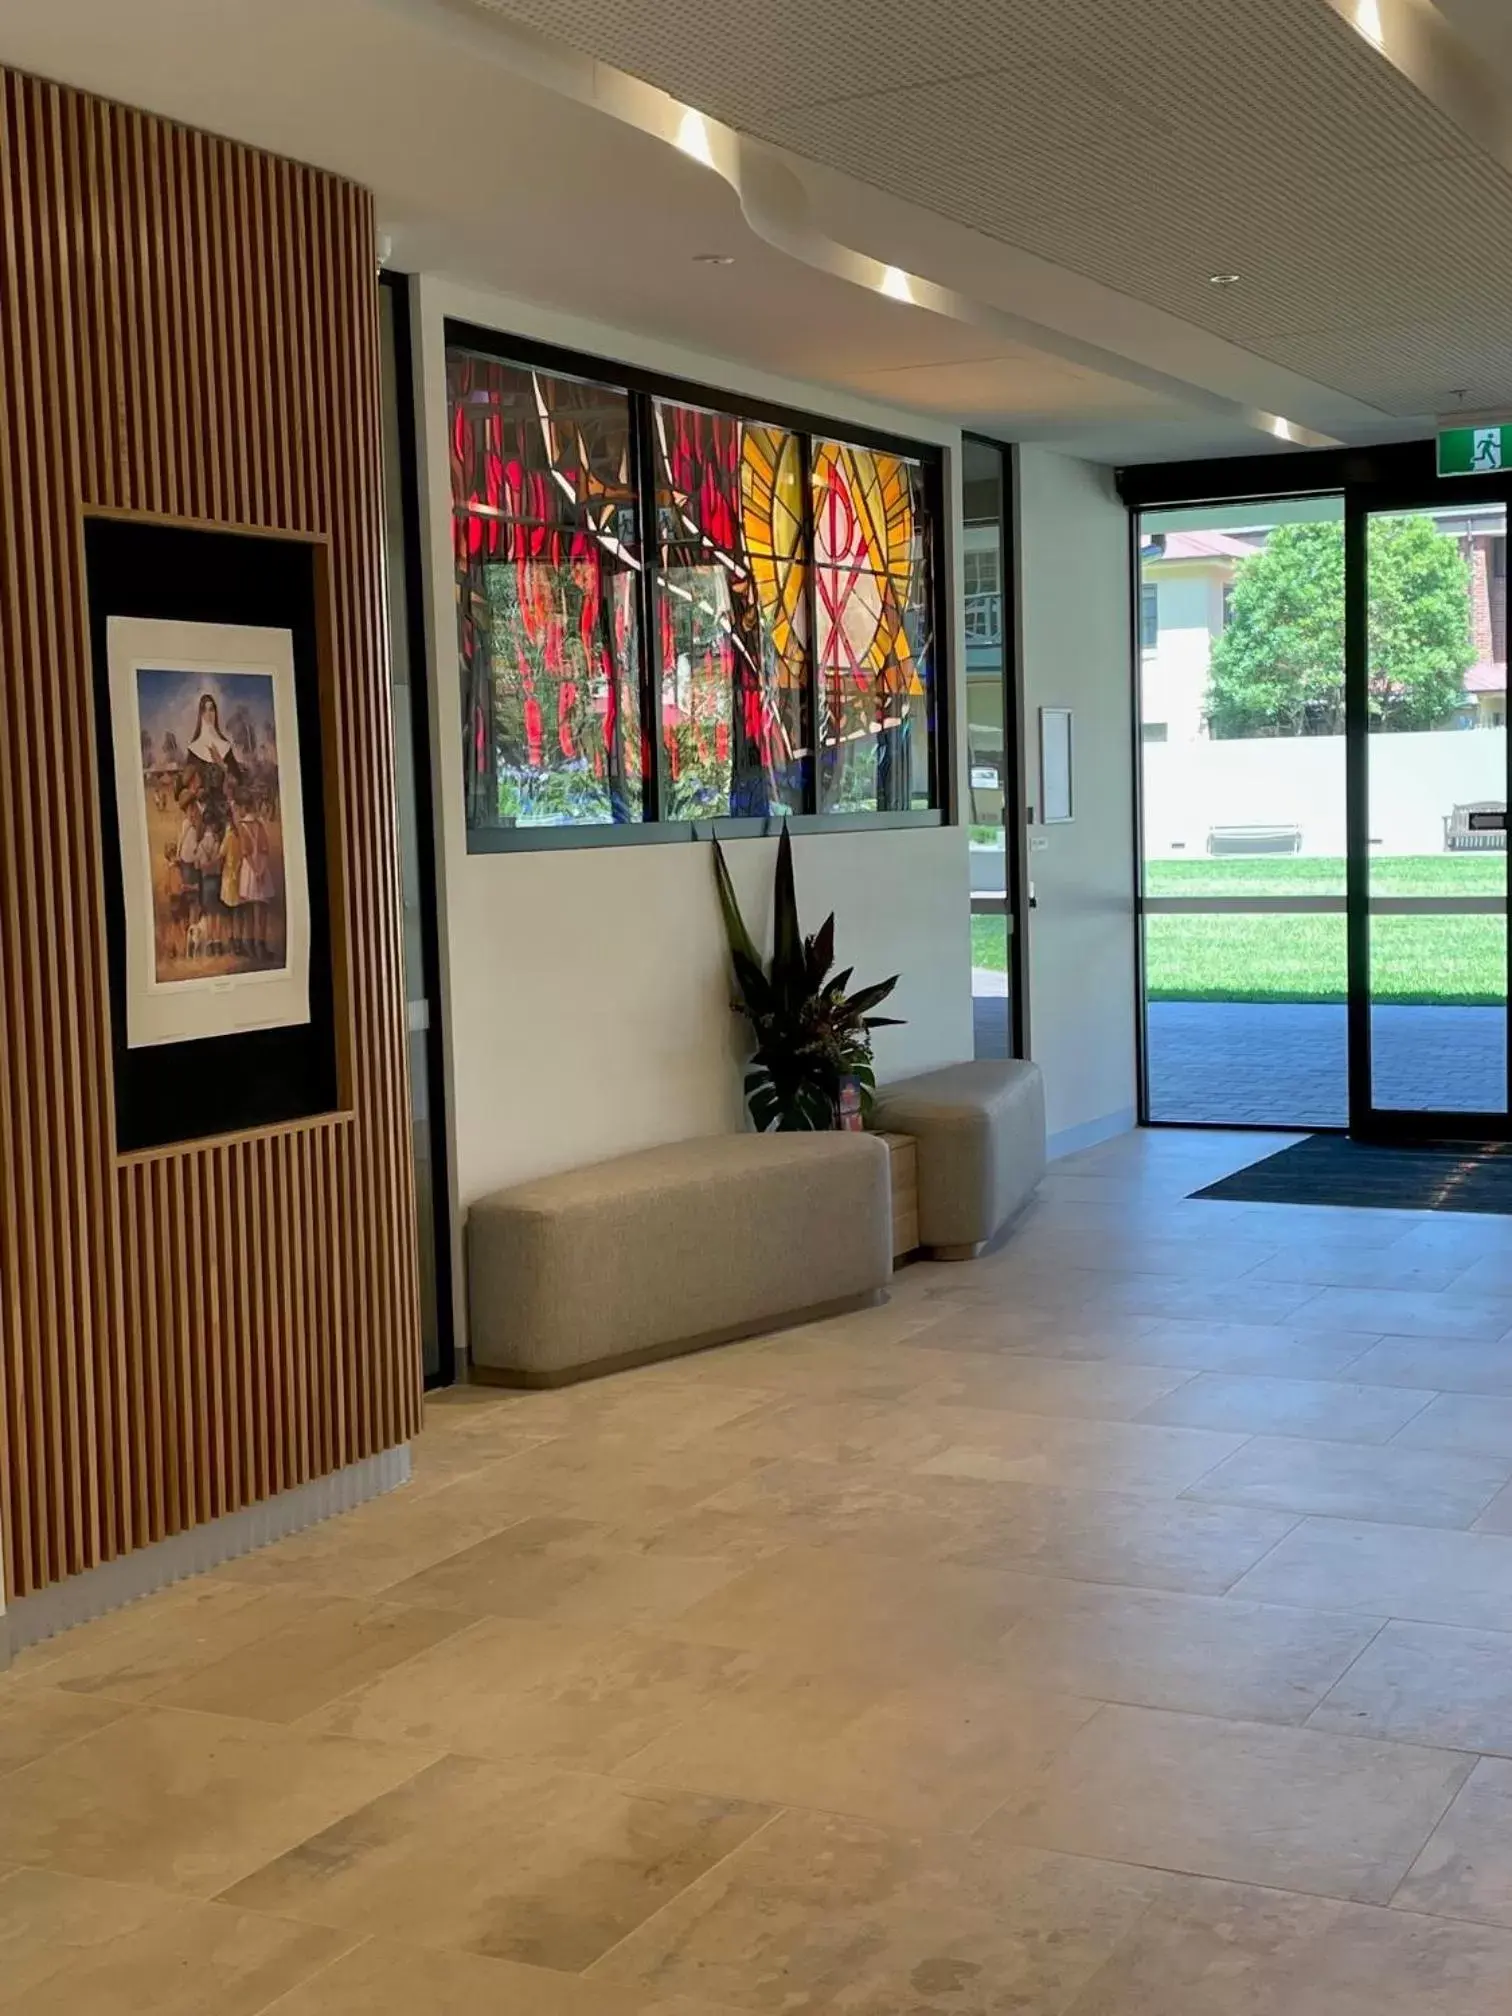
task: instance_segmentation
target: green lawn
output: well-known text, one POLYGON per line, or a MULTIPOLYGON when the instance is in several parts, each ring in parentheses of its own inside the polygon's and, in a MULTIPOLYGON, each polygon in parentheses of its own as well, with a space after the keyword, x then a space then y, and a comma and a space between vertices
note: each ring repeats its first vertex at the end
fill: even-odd
MULTIPOLYGON (((1340 916, 1152 916, 1146 919, 1145 955, 1149 998, 1169 1000, 1340 1002, 1346 998, 1346 919, 1340 916)), ((1375 917, 1372 921, 1372 987, 1375 1000, 1400 1004, 1500 1004, 1507 999, 1507 937, 1504 917, 1470 916, 1375 917)), ((1225 861, 1157 862, 1147 865, 1147 892, 1157 896, 1203 896, 1343 894, 1344 862, 1277 857, 1225 861)), ((1503 894, 1506 889, 1506 856, 1497 853, 1379 859, 1372 864, 1372 892, 1379 895, 1448 895, 1503 894)), ((1001 971, 1007 956, 1001 920, 978 917, 973 920, 974 963, 1001 971)))

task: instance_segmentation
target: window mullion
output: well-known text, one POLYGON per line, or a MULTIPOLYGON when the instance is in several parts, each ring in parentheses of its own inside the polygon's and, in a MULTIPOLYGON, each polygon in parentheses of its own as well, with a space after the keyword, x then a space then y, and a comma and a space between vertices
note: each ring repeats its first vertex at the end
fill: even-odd
POLYGON ((819 632, 817 612, 816 549, 812 477, 812 435, 806 431, 798 434, 800 465, 803 590, 807 639, 805 688, 803 698, 803 732, 809 755, 804 771, 803 810, 807 815, 819 812, 819 733, 820 709, 819 632))

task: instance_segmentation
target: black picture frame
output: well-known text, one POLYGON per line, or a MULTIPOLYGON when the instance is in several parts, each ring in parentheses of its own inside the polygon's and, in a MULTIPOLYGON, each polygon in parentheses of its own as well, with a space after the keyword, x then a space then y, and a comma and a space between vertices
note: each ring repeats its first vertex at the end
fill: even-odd
POLYGON ((328 816, 324 786, 319 543, 303 538, 194 527, 156 519, 86 516, 83 530, 92 682, 117 1152, 126 1153, 297 1121, 340 1110, 328 816), (126 932, 106 627, 111 616, 287 629, 292 635, 310 916, 309 1019, 306 1023, 130 1049, 126 1036, 126 932))

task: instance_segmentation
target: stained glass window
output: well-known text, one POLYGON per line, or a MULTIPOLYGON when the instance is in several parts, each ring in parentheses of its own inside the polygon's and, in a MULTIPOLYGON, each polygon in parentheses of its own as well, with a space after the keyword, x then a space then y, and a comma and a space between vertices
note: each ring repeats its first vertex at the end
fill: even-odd
POLYGON ((805 716, 809 673, 802 540, 801 450, 797 435, 781 429, 658 399, 653 406, 657 477, 659 654, 664 818, 760 817, 804 810, 808 740, 805 716))
POLYGON ((494 350, 485 333, 456 327, 447 348, 454 547, 468 843, 484 851, 548 842, 551 827, 621 828, 822 814, 916 814, 936 808, 933 464, 928 457, 850 443, 790 421, 717 410, 685 387, 619 386, 612 368, 551 351, 535 367, 494 350))
POLYGON ((931 747, 934 665, 930 525, 922 465, 906 457, 818 438, 812 445, 815 593, 818 639, 817 749, 819 810, 836 813, 920 810, 931 804, 931 747))
POLYGON ((631 460, 630 401, 625 391, 452 349, 448 356, 455 557, 469 828, 620 823, 644 817, 638 623, 639 536, 631 460))

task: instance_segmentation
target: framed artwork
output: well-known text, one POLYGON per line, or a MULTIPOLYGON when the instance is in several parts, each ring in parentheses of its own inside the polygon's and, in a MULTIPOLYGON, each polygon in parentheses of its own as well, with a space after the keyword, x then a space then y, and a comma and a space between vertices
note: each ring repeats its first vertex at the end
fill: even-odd
POLYGON ((126 949, 126 1042, 129 1048, 228 1035, 309 1021, 310 923, 292 637, 289 629, 108 617, 106 631, 126 949))
POLYGON ((117 1150, 128 1153, 340 1111, 343 1085, 332 896, 342 834, 342 804, 324 790, 326 557, 322 540, 101 513, 83 521, 98 779, 98 848, 103 899, 117 1150))
POLYGON ((1041 707, 1039 711, 1040 729, 1040 790, 1042 823, 1070 823, 1074 816, 1073 781, 1073 711, 1062 707, 1041 707))

